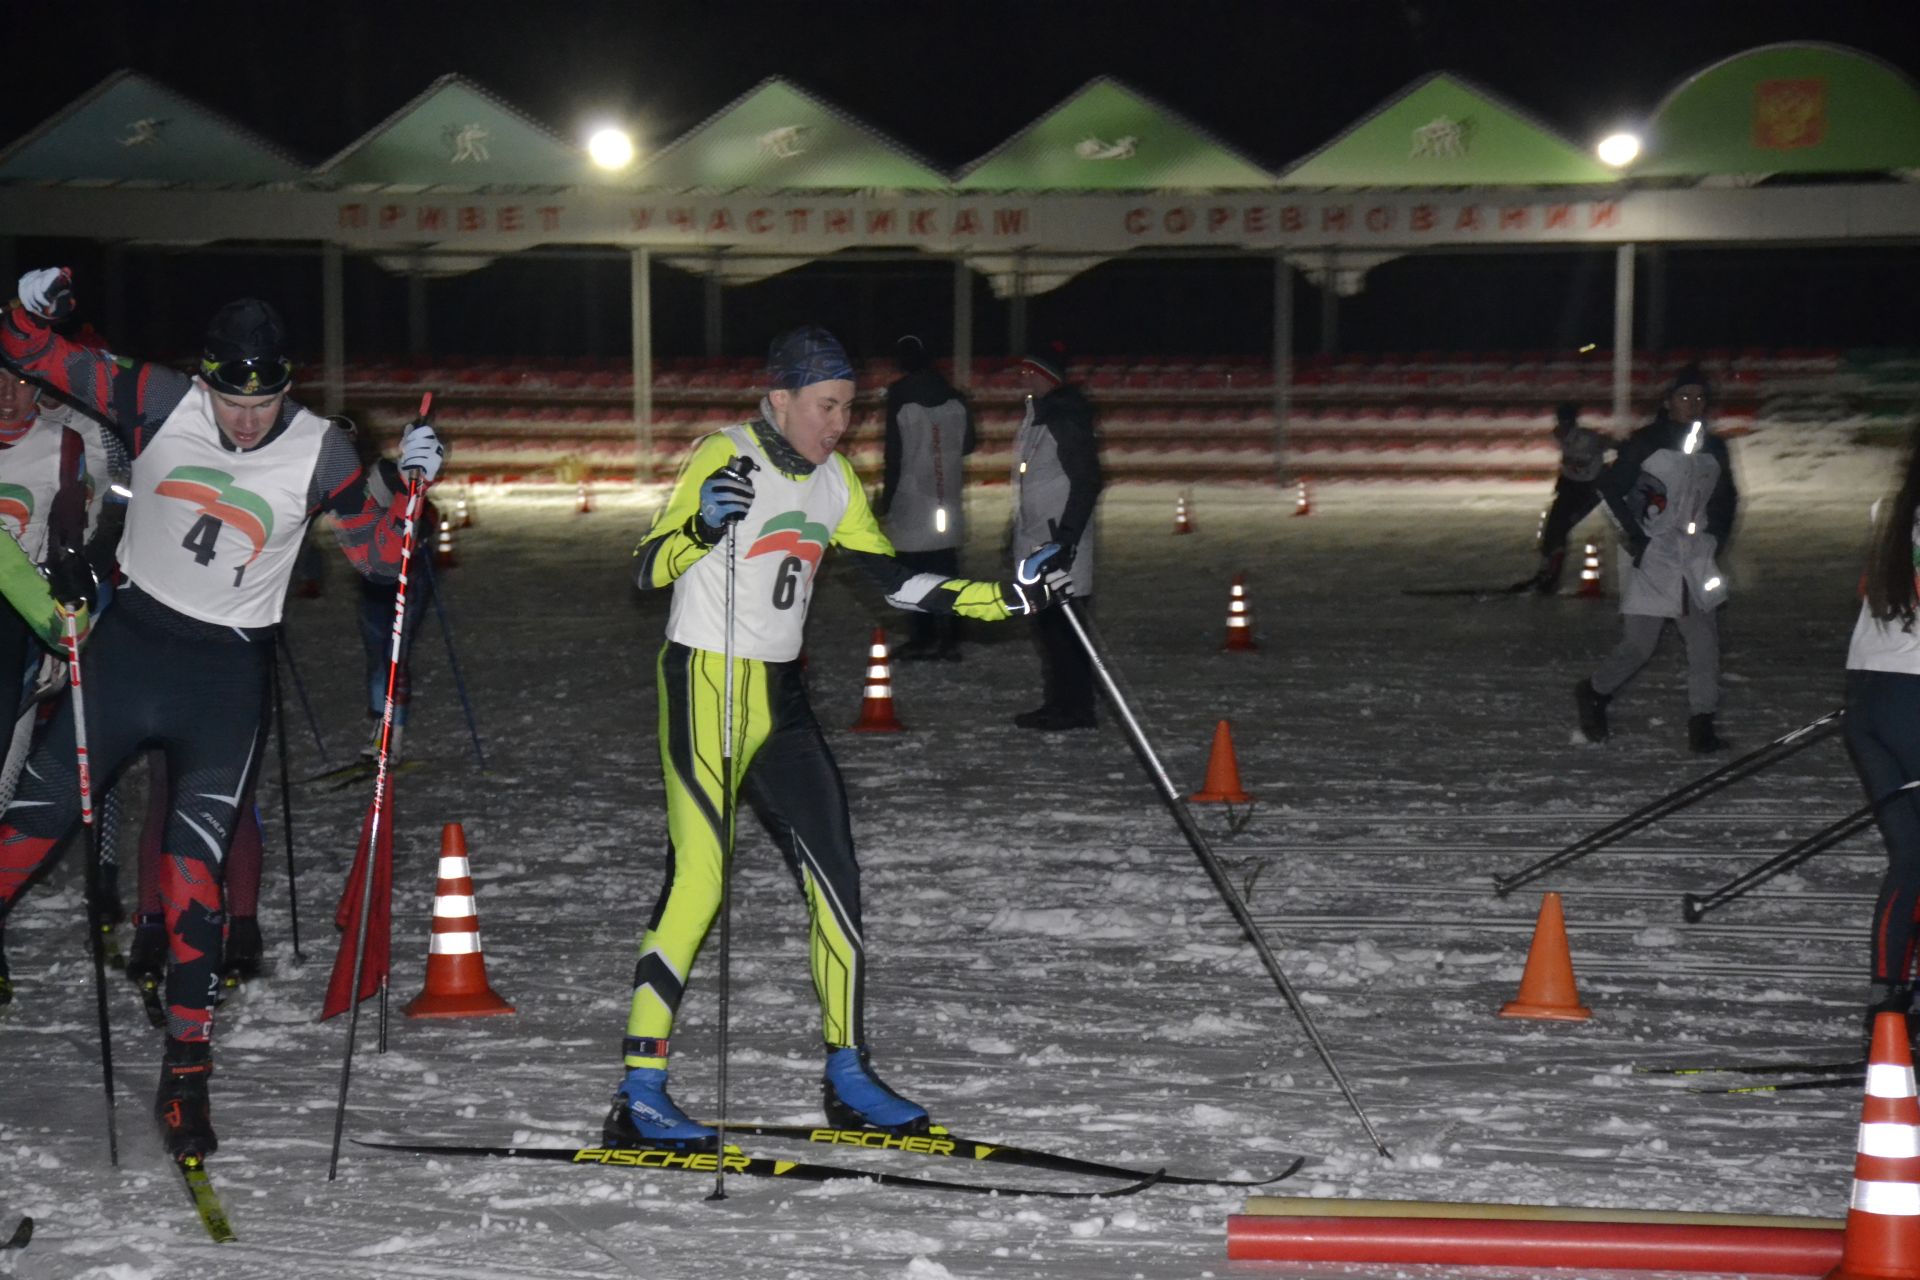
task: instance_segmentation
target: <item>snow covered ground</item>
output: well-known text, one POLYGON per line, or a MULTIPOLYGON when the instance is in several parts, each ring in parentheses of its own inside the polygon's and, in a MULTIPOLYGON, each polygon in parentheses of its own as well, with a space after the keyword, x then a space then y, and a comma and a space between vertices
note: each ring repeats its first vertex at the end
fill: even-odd
MULTIPOLYGON (((1284 1193, 1839 1215, 1846 1203, 1859 1098, 1851 1088, 1756 1098, 1703 1096, 1630 1064, 1835 1053, 1855 1046, 1877 838, 1862 836, 1693 927, 1681 923, 1678 895, 1712 887, 1861 803, 1837 738, 1505 901, 1488 881, 1707 770, 1685 751, 1684 671, 1676 639, 1615 703, 1616 738, 1604 748, 1573 744, 1570 690, 1618 636, 1611 601, 1405 597, 1405 587, 1505 584, 1529 573, 1541 493, 1507 486, 1381 486, 1320 489, 1311 519, 1291 519, 1292 491, 1203 486, 1192 494, 1196 536, 1172 538, 1173 487, 1120 487, 1106 497, 1097 621, 1133 703, 1178 784, 1197 787, 1215 720, 1230 717, 1255 812, 1236 836, 1216 808, 1200 817, 1396 1160, 1378 1158, 1164 810, 1111 715, 1096 733, 1036 737, 1008 720, 1037 701, 1036 658, 1017 625, 975 629, 964 663, 895 666, 902 735, 853 735, 869 628, 887 617, 863 580, 830 569, 815 604, 809 642, 814 702, 846 773, 865 874, 872 1033, 880 1069, 957 1131, 1187 1174, 1250 1174, 1311 1157, 1284 1193), (1563 889, 1587 1025, 1506 1021, 1542 887, 1563 889), (1230 575, 1246 571, 1260 652, 1220 653, 1230 575)), ((1224 1227, 1242 1192, 1164 1186, 1124 1200, 1070 1202, 731 1180, 725 1205, 707 1203, 711 1178, 539 1164, 428 1160, 347 1148, 337 1183, 324 1180, 344 1026, 314 1022, 334 948, 329 918, 367 793, 296 790, 303 965, 291 948, 275 776, 268 775, 268 971, 222 1011, 214 1101, 223 1144, 212 1165, 241 1241, 208 1244, 147 1119, 159 1048, 129 987, 112 987, 122 1163, 108 1166, 76 858, 29 895, 7 930, 19 1002, 0 1021, 0 1234, 31 1213, 39 1235, 0 1270, 21 1277, 627 1277, 752 1280, 1368 1275, 1365 1271, 1227 1265, 1224 1227)), ((666 610, 626 585, 650 497, 605 495, 589 517, 558 492, 483 495, 445 587, 493 770, 474 767, 437 631, 423 634, 410 751, 428 762, 399 780, 395 1014, 384 1056, 363 1019, 348 1135, 568 1145, 594 1140, 613 1083, 635 945, 658 887, 662 837, 652 669, 666 610), (521 1012, 510 1018, 411 1023, 397 1011, 421 986, 438 832, 448 820, 466 824, 491 981, 521 1012)), ((1735 450, 1752 496, 1731 562, 1723 733, 1748 750, 1837 706, 1868 500, 1891 478, 1891 455, 1843 447, 1844 432, 1764 427, 1735 450)), ((818 1036, 801 904, 772 845, 755 829, 743 840, 736 919, 730 1096, 735 1116, 804 1123, 817 1117, 818 1036)), ((321 601, 292 603, 289 626, 337 759, 359 746, 360 656, 344 566, 321 601)), ((715 956, 708 948, 676 1033, 676 1094, 694 1112, 714 1104, 715 956)), ((1087 1188, 1091 1179, 760 1141, 753 1150, 927 1176, 1087 1188)), ((990 573, 1006 496, 976 493, 970 567, 990 573)), ((296 710, 293 773, 322 767, 296 710)))

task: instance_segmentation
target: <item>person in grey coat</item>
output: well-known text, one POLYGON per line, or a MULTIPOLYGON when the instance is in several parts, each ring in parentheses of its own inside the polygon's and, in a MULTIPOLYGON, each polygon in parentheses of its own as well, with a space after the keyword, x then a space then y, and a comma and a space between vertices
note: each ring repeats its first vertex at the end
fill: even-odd
MULTIPOLYGON (((960 553, 965 537, 964 505, 965 459, 976 447, 976 432, 967 402, 937 369, 919 337, 908 335, 897 340, 895 360, 903 375, 887 387, 882 488, 875 509, 901 563, 922 572, 958 578, 960 553)), ((936 658, 959 661, 958 620, 953 614, 913 613, 910 638, 894 655, 909 660, 936 658)))
MULTIPOLYGON (((1055 343, 1023 358, 1020 368, 1028 395, 1025 415, 1015 437, 1012 472, 1013 526, 1011 553, 1015 563, 1046 543, 1057 542, 1071 559, 1070 592, 1081 608, 1089 608, 1094 589, 1092 531, 1096 502, 1103 484, 1099 459, 1099 440, 1093 407, 1078 387, 1067 381, 1064 347, 1055 343)), ((1042 656, 1044 699, 1041 706, 1013 717, 1017 727, 1048 731, 1095 728, 1095 691, 1092 664, 1062 609, 1034 617, 1036 641, 1042 656)))
POLYGON ((1726 444, 1711 431, 1711 384, 1698 366, 1689 365, 1678 374, 1654 421, 1635 431, 1622 445, 1614 462, 1601 476, 1598 490, 1621 529, 1633 561, 1624 576, 1621 603, 1624 624, 1621 642, 1590 677, 1576 686, 1575 697, 1582 734, 1593 743, 1608 737, 1607 707, 1610 700, 1651 658, 1670 619, 1681 634, 1688 655, 1689 747, 1699 753, 1725 748, 1714 727, 1719 697, 1719 651, 1717 611, 1727 600, 1727 580, 1716 558, 1728 545, 1739 503, 1726 444))

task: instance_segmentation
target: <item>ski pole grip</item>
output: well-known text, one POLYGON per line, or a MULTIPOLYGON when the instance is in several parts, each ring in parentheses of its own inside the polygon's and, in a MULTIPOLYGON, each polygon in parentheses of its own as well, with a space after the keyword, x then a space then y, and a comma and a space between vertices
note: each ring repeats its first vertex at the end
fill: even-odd
POLYGON ((726 469, 744 481, 756 469, 756 465, 750 456, 741 455, 733 458, 728 464, 726 469))

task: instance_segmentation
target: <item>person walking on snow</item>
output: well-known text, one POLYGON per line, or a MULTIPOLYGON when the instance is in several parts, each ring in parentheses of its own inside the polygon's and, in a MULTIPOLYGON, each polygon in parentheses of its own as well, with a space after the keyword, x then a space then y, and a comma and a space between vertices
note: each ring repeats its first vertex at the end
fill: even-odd
MULTIPOLYGON (((86 653, 87 734, 94 775, 105 789, 129 757, 150 744, 166 751, 172 801, 164 835, 160 890, 171 959, 165 986, 167 1032, 154 1109, 167 1151, 177 1159, 208 1154, 218 1147, 209 1108, 214 1006, 223 947, 221 883, 227 851, 262 754, 271 648, 296 556, 313 517, 331 513, 346 558, 365 576, 394 576, 399 568, 406 501, 364 471, 344 430, 288 399, 292 367, 278 313, 257 299, 232 302, 213 316, 196 374, 107 356, 68 341, 50 328, 76 304, 68 269, 28 272, 0 325, 0 355, 81 405, 118 435, 132 456, 132 493, 119 558, 125 581, 86 653)), ((72 701, 66 703, 35 748, 20 793, 0 823, 0 909, 11 903, 77 823, 80 806, 72 701)), ((403 436, 400 464, 431 483, 441 467, 442 445, 422 421, 403 436)))
POLYGON ((1878 1012, 1908 1013, 1912 996, 1912 962, 1920 900, 1920 788, 1909 789, 1920 777, 1920 589, 1920 432, 1915 433, 1898 493, 1890 502, 1877 504, 1875 533, 1863 582, 1863 597, 1846 658, 1843 740, 1875 814, 1887 853, 1887 868, 1880 887, 1871 929, 1866 1029, 1869 1038, 1878 1012))
MULTIPOLYGON (((957 577, 964 537, 965 458, 977 447, 974 423, 967 402, 934 365, 919 337, 908 335, 897 340, 895 360, 903 375, 887 388, 883 480, 875 509, 900 562, 913 570, 957 577)), ((905 660, 960 659, 955 616, 915 613, 910 638, 894 655, 905 660)))
POLYGON ((710 434, 695 444, 662 511, 634 553, 639 588, 672 591, 666 642, 658 657, 659 747, 666 792, 668 838, 665 883, 640 946, 623 1044, 624 1073, 602 1133, 610 1146, 660 1145, 712 1150, 716 1130, 688 1119, 667 1093, 670 1033, 695 960, 719 908, 733 797, 744 796, 767 823, 803 893, 811 921, 809 949, 826 1053, 822 1090, 830 1124, 911 1132, 928 1128, 928 1112, 890 1089, 871 1068, 864 1024, 865 964, 860 883, 843 780, 807 700, 800 660, 804 625, 822 555, 833 545, 854 558, 900 609, 990 621, 1041 612, 1056 600, 1055 545, 1038 548, 1007 582, 972 581, 914 570, 900 562, 875 519, 851 463, 835 447, 850 426, 854 372, 841 344, 824 329, 808 325, 778 337, 769 351, 769 389, 755 418, 710 434), (733 651, 732 752, 722 751, 727 648, 733 651), (729 551, 733 552, 734 613, 725 611, 729 551))
POLYGON ((1609 736, 1607 709, 1612 696, 1644 666, 1657 648, 1667 620, 1673 621, 1685 644, 1688 660, 1689 748, 1699 753, 1725 748, 1714 727, 1719 698, 1719 649, 1717 611, 1727 600, 1727 582, 1715 556, 1728 546, 1739 503, 1726 443, 1711 430, 1711 385, 1697 365, 1689 365, 1678 374, 1654 421, 1633 432, 1598 482, 1600 494, 1623 532, 1632 557, 1622 590, 1623 637, 1617 647, 1574 692, 1581 732, 1590 743, 1609 736))
MULTIPOLYGON (((1057 342, 1023 358, 1020 369, 1027 396, 1026 413, 1015 437, 1012 475, 1013 525, 1011 552, 1016 564, 1047 543, 1058 543, 1070 564, 1071 592, 1082 610, 1090 609, 1094 592, 1092 530, 1096 501, 1103 485, 1099 459, 1099 440, 1093 407, 1077 385, 1067 382, 1065 348, 1057 342)), ((1042 655, 1043 705, 1013 717, 1017 727, 1046 731, 1095 728, 1094 668, 1066 616, 1045 612, 1035 619, 1035 639, 1042 655)))
POLYGON ((1552 595, 1557 591, 1563 570, 1570 532, 1601 502, 1596 483, 1605 467, 1605 454, 1610 442, 1600 433, 1577 425, 1578 405, 1563 403, 1556 407, 1556 423, 1551 432, 1561 451, 1560 469, 1551 503, 1542 525, 1539 542, 1541 561, 1537 574, 1510 589, 1515 592, 1531 589, 1538 595, 1552 595))

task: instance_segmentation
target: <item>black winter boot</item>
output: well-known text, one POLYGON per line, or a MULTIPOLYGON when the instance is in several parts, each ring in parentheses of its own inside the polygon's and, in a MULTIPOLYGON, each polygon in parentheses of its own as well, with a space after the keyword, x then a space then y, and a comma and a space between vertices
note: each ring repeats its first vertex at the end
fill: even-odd
POLYGON ((1590 679, 1584 679, 1576 685, 1574 693, 1581 732, 1589 743, 1605 742, 1609 735, 1607 711, 1611 696, 1600 694, 1593 686, 1590 679))
POLYGON ((155 1104, 155 1113, 168 1154, 176 1160, 209 1155, 217 1150, 218 1142, 211 1123, 208 1084, 212 1068, 210 1045, 203 1043, 189 1043, 168 1039, 155 1104))
POLYGON ((1714 717, 1712 713, 1691 714, 1688 723, 1688 737, 1690 750, 1696 753, 1710 753, 1726 749, 1728 744, 1715 733, 1714 717))

